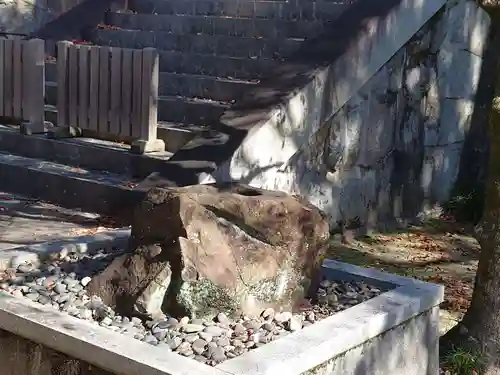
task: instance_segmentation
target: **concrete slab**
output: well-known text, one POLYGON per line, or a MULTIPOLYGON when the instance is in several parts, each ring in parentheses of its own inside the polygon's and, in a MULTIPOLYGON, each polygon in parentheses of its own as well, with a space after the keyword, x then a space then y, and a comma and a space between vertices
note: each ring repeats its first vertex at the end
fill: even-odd
POLYGON ((101 216, 97 214, 72 210, 26 197, 5 192, 0 192, 0 251, 21 247, 37 245, 46 242, 53 242, 72 239, 76 236, 90 235, 114 229, 112 226, 103 225, 101 216))

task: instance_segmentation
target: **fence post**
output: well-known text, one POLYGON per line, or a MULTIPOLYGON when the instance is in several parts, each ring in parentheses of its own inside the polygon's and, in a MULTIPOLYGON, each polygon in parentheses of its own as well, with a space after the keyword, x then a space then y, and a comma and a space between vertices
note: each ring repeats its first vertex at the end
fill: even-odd
POLYGON ((138 94, 142 96, 141 100, 140 119, 138 124, 139 128, 139 139, 133 142, 131 149, 132 153, 160 152, 165 151, 165 144, 163 140, 157 138, 157 115, 158 97, 159 75, 159 57, 155 48, 146 48, 142 50, 142 77, 141 90, 138 94))
POLYGON ((22 89, 23 91, 24 103, 26 112, 24 111, 27 122, 23 123, 20 130, 24 134, 28 134, 46 132, 47 130, 45 119, 45 40, 37 39, 32 39, 24 43, 23 70, 24 80, 22 89))
POLYGON ((69 126, 68 103, 68 62, 69 48, 72 44, 71 42, 63 41, 57 43, 57 58, 56 62, 57 66, 57 127, 65 126, 69 126))

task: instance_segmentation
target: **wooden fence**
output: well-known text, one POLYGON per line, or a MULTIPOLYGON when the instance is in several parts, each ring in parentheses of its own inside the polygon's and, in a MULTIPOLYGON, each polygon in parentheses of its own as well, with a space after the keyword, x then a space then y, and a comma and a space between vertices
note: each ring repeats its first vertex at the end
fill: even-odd
POLYGON ((69 126, 104 134, 133 139, 132 150, 138 152, 164 151, 164 142, 157 139, 157 112, 159 69, 158 64, 158 55, 155 49, 151 48, 140 50, 125 49, 114 47, 99 47, 59 41, 57 49, 57 116, 58 126, 69 126))
POLYGON ((21 122, 26 121, 29 126, 30 131, 39 132, 45 131, 44 120, 45 63, 44 41, 39 39, 25 40, 17 38, 15 39, 0 39, 0 116, 11 118, 21 122))

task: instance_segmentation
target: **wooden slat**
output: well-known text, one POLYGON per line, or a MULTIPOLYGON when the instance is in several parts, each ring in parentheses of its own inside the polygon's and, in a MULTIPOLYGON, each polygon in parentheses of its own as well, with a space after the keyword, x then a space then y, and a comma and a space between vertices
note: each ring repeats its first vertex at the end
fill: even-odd
POLYGON ((77 127, 78 125, 78 50, 79 46, 77 45, 70 46, 68 54, 69 74, 68 99, 69 125, 77 127))
POLYGON ((133 53, 132 81, 132 100, 131 123, 131 136, 139 138, 140 136, 141 114, 141 105, 142 83, 142 50, 134 50, 133 53))
POLYGON ((131 122, 132 92, 132 85, 133 63, 133 51, 130 49, 122 49, 122 80, 121 103, 121 117, 120 134, 127 136, 131 136, 131 122))
POLYGON ((12 80, 13 72, 13 40, 6 39, 4 48, 5 54, 4 75, 5 79, 4 86, 4 115, 8 117, 12 116, 13 112, 13 85, 13 78, 12 80))
POLYGON ((90 85, 89 89, 90 93, 89 102, 89 121, 88 128, 97 131, 98 129, 98 125, 99 97, 99 47, 92 46, 90 49, 89 61, 90 69, 90 85))
POLYGON ((121 101, 121 80, 122 76, 121 65, 121 48, 111 47, 111 62, 110 71, 111 75, 110 84, 110 117, 109 121, 110 125, 110 133, 116 135, 120 135, 121 101))
POLYGON ((15 38, 17 39, 13 39, 13 57, 12 61, 13 67, 13 79, 12 116, 18 119, 22 119, 22 109, 23 79, 22 80, 23 71, 22 67, 23 41, 19 38, 15 38))
POLYGON ((108 133, 109 131, 108 127, 109 115, 109 82, 110 78, 109 69, 109 59, 110 51, 109 47, 100 47, 99 74, 99 115, 98 126, 99 132, 108 133))
POLYGON ((4 72, 5 51, 4 45, 5 45, 4 39, 0 39, 0 116, 4 116, 4 87, 6 83, 5 77, 4 76, 5 70, 4 72))
POLYGON ((30 49, 34 47, 28 44, 28 41, 23 43, 22 56, 22 63, 21 67, 22 71, 22 104, 21 106, 22 118, 26 120, 28 119, 31 103, 28 101, 31 97, 30 92, 31 94, 32 89, 30 84, 31 78, 30 76, 33 63, 32 52, 30 49))
POLYGON ((69 48, 73 43, 63 41, 57 44, 57 91, 57 126, 69 126, 68 86, 69 72, 68 57, 69 48))
POLYGON ((143 50, 142 77, 142 91, 140 136, 142 140, 150 141, 156 139, 157 123, 158 84, 159 80, 159 58, 156 49, 152 48, 147 48, 143 50))
POLYGON ((89 119, 88 112, 89 114, 89 89, 90 83, 89 54, 90 50, 88 46, 83 45, 79 47, 78 54, 79 78, 78 86, 79 90, 78 101, 78 126, 83 129, 88 129, 89 119))
POLYGON ((45 94, 45 44, 44 40, 38 39, 32 39, 25 43, 23 52, 24 64, 23 71, 27 72, 24 79, 23 106, 24 106, 23 113, 25 119, 27 119, 32 132, 42 132, 46 131, 44 122, 45 116, 44 100, 45 94))

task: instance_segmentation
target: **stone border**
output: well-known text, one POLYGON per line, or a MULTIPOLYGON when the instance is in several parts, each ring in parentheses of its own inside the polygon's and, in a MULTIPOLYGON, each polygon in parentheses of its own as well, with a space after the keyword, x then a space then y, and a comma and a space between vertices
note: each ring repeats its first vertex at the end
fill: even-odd
POLYGON ((0 291, 0 328, 19 336, 53 349, 74 358, 79 359, 115 374, 132 375, 222 375, 227 374, 222 371, 176 354, 161 349, 131 338, 126 338, 120 334, 94 324, 57 311, 52 308, 40 305, 23 298, 16 298, 0 291))
POLYGON ((17 266, 23 263, 29 263, 36 264, 51 254, 58 253, 65 251, 83 253, 96 250, 100 248, 123 247, 127 245, 130 234, 130 229, 124 228, 122 229, 99 232, 95 234, 82 236, 30 245, 15 247, 0 251, 0 272, 8 268, 17 266))
POLYGON ((325 260, 322 270, 327 277, 352 281, 360 280, 384 287, 392 286, 396 288, 368 301, 343 311, 274 342, 222 363, 214 368, 133 339, 124 339, 123 335, 22 298, 16 298, 0 292, 0 328, 116 374, 167 375, 222 375, 226 374, 243 375, 277 374, 298 375, 310 370, 436 306, 443 301, 444 290, 442 286, 333 261, 325 260))
POLYGON ((331 359, 348 351, 422 313, 441 303, 444 297, 444 287, 405 277, 397 276, 366 268, 359 267, 327 259, 323 264, 323 271, 327 278, 351 281, 362 281, 381 286, 397 287, 372 299, 343 311, 294 333, 218 365, 216 368, 238 375, 253 375, 276 374, 299 375, 317 367, 331 359))

